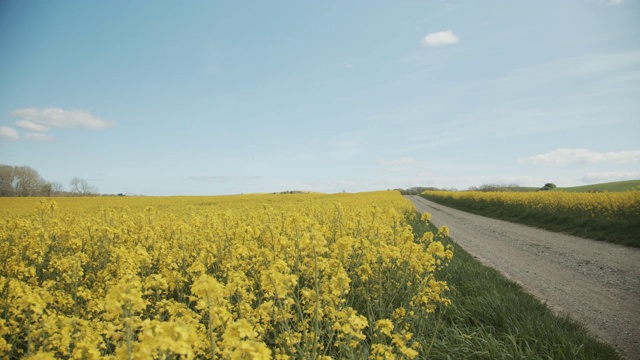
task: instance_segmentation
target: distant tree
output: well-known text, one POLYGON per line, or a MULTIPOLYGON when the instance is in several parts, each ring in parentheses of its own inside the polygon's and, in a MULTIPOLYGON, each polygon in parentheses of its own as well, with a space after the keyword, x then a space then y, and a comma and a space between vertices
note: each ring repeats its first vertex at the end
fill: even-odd
POLYGON ((64 192, 64 186, 62 183, 58 182, 51 182, 51 196, 59 196, 63 194, 64 192))
POLYGON ((19 167, 14 167, 14 192, 15 196, 23 196, 28 197, 41 195, 44 186, 46 182, 38 173, 37 171, 27 166, 23 166, 19 167))
POLYGON ((45 182, 42 186, 40 193, 41 196, 50 197, 52 196, 52 184, 49 182, 45 182))
POLYGON ((14 196, 14 181, 15 177, 14 172, 14 167, 9 165, 0 164, 0 196, 6 197, 10 196, 14 196))
POLYGON ((477 188, 478 191, 489 192, 493 192, 504 191, 502 192, 511 191, 522 191, 522 189, 518 184, 512 183, 510 184, 484 184, 477 188))
POLYGON ((88 196, 97 195, 98 191, 96 186, 90 184, 87 180, 81 178, 75 177, 70 181, 70 191, 75 194, 81 196, 88 196))
POLYGON ((556 185, 553 183, 547 183, 539 190, 546 191, 551 190, 556 188, 556 185))
POLYGON ((419 195, 428 190, 429 191, 435 191, 442 190, 434 187, 413 187, 411 188, 406 189, 398 188, 393 190, 399 191, 402 195, 419 195))
MULTIPOLYGON (((42 178, 37 171, 30 167, 26 166, 12 166, 4 164, 0 164, 0 196, 5 197, 18 196, 22 197, 35 196, 67 196, 71 194, 65 191, 63 184, 59 182, 49 182, 42 178)), ((86 181, 78 178, 74 178, 72 187, 77 191, 75 194, 84 195, 97 195, 97 188, 86 181)))

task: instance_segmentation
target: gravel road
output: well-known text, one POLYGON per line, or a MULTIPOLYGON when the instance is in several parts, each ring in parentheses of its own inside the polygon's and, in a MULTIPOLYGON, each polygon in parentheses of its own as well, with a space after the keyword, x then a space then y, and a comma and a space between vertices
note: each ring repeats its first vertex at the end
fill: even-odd
POLYGON ((432 215, 431 222, 437 226, 447 225, 455 242, 483 263, 500 271, 507 277, 523 286, 526 290, 543 301, 557 313, 568 314, 574 319, 584 324, 594 335, 611 344, 627 359, 640 360, 640 249, 575 237, 467 213, 434 203, 417 196, 406 196, 421 213, 427 211, 432 215))

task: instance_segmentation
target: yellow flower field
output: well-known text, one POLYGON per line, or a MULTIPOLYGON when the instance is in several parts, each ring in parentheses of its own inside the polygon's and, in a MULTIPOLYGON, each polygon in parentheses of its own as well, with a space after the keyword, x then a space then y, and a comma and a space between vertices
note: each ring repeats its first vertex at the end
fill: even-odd
POLYGON ((554 191, 520 192, 441 191, 425 191, 422 196, 437 203, 482 215, 570 234, 577 236, 615 243, 640 248, 640 190, 622 192, 609 192, 595 193, 554 191))
POLYGON ((413 323, 428 320, 437 305, 450 302, 443 296, 448 284, 436 278, 436 270, 447 264, 454 254, 437 241, 447 233, 446 226, 437 234, 428 233, 416 240, 406 217, 415 216, 414 207, 396 191, 355 194, 252 195, 211 197, 121 198, 0 199, 0 290, 0 358, 69 358, 86 359, 109 358, 127 359, 172 358, 258 359, 263 358, 417 358, 424 350, 422 340, 414 336, 413 323))
POLYGON ((551 191, 541 192, 492 192, 470 191, 457 192, 445 191, 426 191, 422 193, 432 197, 448 198, 454 200, 483 205, 507 208, 533 209, 546 214, 561 213, 570 214, 576 217, 608 220, 621 219, 628 219, 640 222, 640 191, 614 192, 606 192, 596 193, 551 191))

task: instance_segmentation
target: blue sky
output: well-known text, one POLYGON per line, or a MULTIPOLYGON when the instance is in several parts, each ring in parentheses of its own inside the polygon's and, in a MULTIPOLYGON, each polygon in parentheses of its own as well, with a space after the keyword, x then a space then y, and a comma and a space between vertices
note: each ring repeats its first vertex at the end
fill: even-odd
POLYGON ((460 189, 494 183, 540 186, 549 181, 564 186, 640 178, 640 4, 639 0, 509 1, 30 1, 0 1, 0 164, 32 166, 46 179, 67 185, 73 176, 88 179, 102 192, 154 195, 206 195, 301 190, 327 192, 351 192, 417 186, 431 186, 460 189))

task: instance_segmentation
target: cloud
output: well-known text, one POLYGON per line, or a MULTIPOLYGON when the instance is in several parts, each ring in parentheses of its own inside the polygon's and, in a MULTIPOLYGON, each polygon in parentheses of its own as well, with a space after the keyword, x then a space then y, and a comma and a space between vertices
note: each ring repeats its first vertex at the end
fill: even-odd
POLYGON ((633 180, 640 179, 640 172, 600 172, 596 173, 589 173, 579 179, 585 183, 595 183, 608 182, 629 180, 633 180))
POLYGON ((384 189, 393 189, 397 188, 408 187, 406 181, 379 179, 338 179, 340 180, 322 181, 315 181, 301 182, 298 186, 298 188, 308 191, 313 191, 329 193, 346 191, 349 192, 376 191, 384 189))
MULTIPOLYGON (((459 143, 476 139, 480 136, 496 139, 564 132, 576 129, 599 128, 594 130, 617 130, 637 126, 638 104, 633 101, 640 90, 640 50, 621 52, 593 54, 559 58, 552 61, 513 70, 506 69, 494 78, 468 79, 450 82, 431 98, 419 99, 402 107, 402 111, 384 114, 393 121, 399 117, 410 126, 424 119, 446 116, 451 120, 435 125, 440 135, 437 141, 449 143, 459 143), (466 103, 464 107, 456 106, 461 99, 466 103), (449 99, 450 94, 456 94, 455 99, 449 99), (542 123, 540 119, 554 119, 542 123)), ((445 58, 437 58, 445 54, 434 54, 428 51, 419 51, 417 57, 406 61, 430 65, 411 72, 411 77, 393 85, 395 90, 401 85, 408 89, 417 81, 425 81, 440 69, 431 66, 438 62, 445 63, 445 58)), ((428 141, 415 140, 417 148, 437 146, 430 137, 428 141)), ((406 147, 403 151, 413 150, 406 147)))
POLYGON ((481 181, 482 185, 509 185, 528 186, 532 184, 535 186, 542 186, 545 182, 545 180, 538 177, 528 176, 493 176, 491 177, 483 177, 481 181))
POLYGON ((257 176, 191 176, 186 179, 191 180, 205 182, 214 182, 245 181, 258 180, 263 177, 257 176))
POLYGON ((65 110, 58 108, 46 108, 42 109, 34 108, 20 108, 13 111, 8 115, 20 119, 15 122, 16 126, 28 132, 21 136, 15 129, 5 126, 0 126, 0 137, 16 140, 21 139, 27 139, 37 141, 54 141, 54 136, 48 133, 52 128, 77 129, 87 129, 98 130, 113 126, 115 122, 105 120, 88 112, 79 110, 65 110))
POLYGON ((540 154, 525 158, 518 159, 518 163, 523 164, 546 165, 563 165, 571 163, 579 163, 584 164, 606 162, 633 162, 640 161, 640 150, 636 150, 615 152, 608 152, 604 153, 592 151, 587 149, 567 149, 561 148, 548 153, 540 154))
POLYGON ((417 163, 415 159, 407 157, 401 157, 400 159, 396 160, 390 160, 380 159, 378 160, 378 164, 386 166, 411 166, 416 164, 417 163))
POLYGON ((37 141, 53 141, 54 137, 48 134, 39 132, 30 132, 22 136, 14 129, 10 127, 4 126, 0 126, 0 138, 5 138, 13 140, 18 140, 22 138, 37 141))
POLYGON ((115 125, 115 122, 105 120, 88 112, 79 110, 65 110, 58 108, 47 108, 43 109, 33 108, 24 108, 22 109, 17 109, 10 113, 10 116, 16 117, 20 119, 15 123, 19 126, 27 128, 32 131, 34 127, 40 126, 41 129, 45 127, 62 128, 68 128, 103 129, 115 125))
POLYGON ((6 126, 0 126, 0 138, 4 138, 14 140, 18 140, 19 136, 18 132, 14 129, 6 126))
POLYGON ((556 86, 575 79, 588 79, 592 81, 602 77, 609 77, 623 73, 622 79, 633 81, 632 75, 637 75, 636 70, 640 62, 640 51, 635 50, 624 52, 592 54, 559 58, 552 61, 506 72, 504 77, 493 85, 504 87, 508 90, 529 90, 535 87, 548 86, 556 86))
POLYGON ((422 45, 426 47, 433 46, 431 47, 436 47, 458 43, 459 39, 450 29, 445 31, 441 31, 427 34, 422 40, 422 45))
POLYGON ((609 0, 608 4, 609 3, 611 5, 616 5, 620 4, 624 2, 624 0, 609 0))
POLYGON ((28 133, 22 137, 24 137, 24 138, 36 141, 42 141, 49 142, 54 140, 54 138, 52 135, 43 133, 28 133))
POLYGON ((16 122, 16 126, 20 127, 26 130, 36 132, 45 132, 50 130, 49 126, 40 125, 27 120, 20 120, 16 122))

